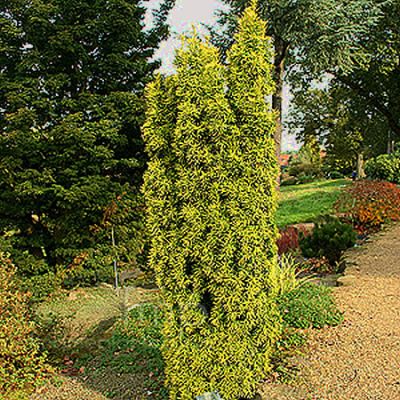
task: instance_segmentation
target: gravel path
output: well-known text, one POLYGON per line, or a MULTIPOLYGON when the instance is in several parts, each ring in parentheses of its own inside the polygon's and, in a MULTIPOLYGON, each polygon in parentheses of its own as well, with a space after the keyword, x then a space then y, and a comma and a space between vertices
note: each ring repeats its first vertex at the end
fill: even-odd
POLYGON ((338 305, 345 313, 345 321, 341 326, 313 332, 309 344, 309 350, 306 356, 298 361, 300 368, 300 383, 295 386, 266 385, 263 389, 263 400, 400 400, 400 224, 376 236, 365 245, 349 252, 348 260, 355 263, 347 269, 345 281, 351 284, 334 289, 338 305))

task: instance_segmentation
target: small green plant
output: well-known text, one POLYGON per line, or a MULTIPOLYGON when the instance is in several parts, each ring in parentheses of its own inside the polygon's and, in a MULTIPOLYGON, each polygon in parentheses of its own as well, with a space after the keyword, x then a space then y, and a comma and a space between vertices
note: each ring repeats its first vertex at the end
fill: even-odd
POLYGON ((48 272, 44 274, 35 276, 29 277, 20 276, 20 288, 24 291, 31 293, 30 302, 33 303, 37 303, 41 302, 54 295, 60 290, 63 278, 61 273, 48 272))
POLYGON ((279 296, 289 293, 305 283, 311 278, 309 277, 299 278, 299 274, 302 269, 300 264, 299 264, 294 256, 290 254, 282 254, 279 259, 276 276, 277 276, 278 288, 277 292, 279 296))
POLYGON ((118 374, 139 374, 144 376, 144 384, 146 392, 151 392, 151 399, 167 399, 167 391, 164 386, 164 364, 160 349, 163 341, 162 334, 162 327, 164 320, 163 314, 160 308, 153 304, 143 304, 130 311, 126 319, 121 320, 115 324, 112 336, 104 342, 100 357, 99 370, 106 368, 112 370, 118 374))
POLYGON ((344 251, 355 245, 357 236, 351 225, 341 222, 335 218, 329 218, 317 223, 312 235, 305 237, 300 240, 300 247, 304 256, 309 258, 318 257, 326 257, 330 264, 330 265, 334 266, 338 264, 344 251))
POLYGON ((332 172, 328 172, 328 175, 329 179, 335 180, 338 179, 343 179, 344 177, 343 173, 342 173, 338 171, 330 171, 332 172))
POLYGON ((18 266, 16 273, 16 278, 18 278, 19 289, 22 292, 30 293, 29 300, 30 303, 36 303, 42 301, 60 289, 62 281, 62 273, 61 268, 51 268, 44 260, 34 256, 27 251, 18 249, 15 245, 15 235, 10 231, 5 234, 0 235, 0 248, 3 253, 9 254, 14 264, 18 266))
POLYGON ((281 312, 285 327, 304 329, 311 328, 322 328, 326 326, 335 326, 340 324, 343 320, 343 315, 337 307, 333 299, 330 288, 323 286, 319 286, 313 283, 307 283, 300 286, 296 289, 279 297, 278 302, 279 308, 281 312))
POLYGON ((299 282, 297 278, 299 266, 297 262, 294 257, 290 254, 282 254, 279 259, 277 269, 278 295, 283 295, 289 293, 295 289, 299 286, 299 282))
POLYGON ((290 186, 298 184, 299 182, 297 178, 292 176, 286 175, 282 175, 281 178, 280 186, 290 186))

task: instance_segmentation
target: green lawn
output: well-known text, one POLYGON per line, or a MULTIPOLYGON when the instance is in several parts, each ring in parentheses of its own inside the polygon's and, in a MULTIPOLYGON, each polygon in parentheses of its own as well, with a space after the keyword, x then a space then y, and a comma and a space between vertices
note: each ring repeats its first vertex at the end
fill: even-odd
POLYGON ((280 228, 288 225, 313 221, 318 215, 330 213, 333 209, 333 206, 342 188, 347 185, 351 181, 343 179, 338 180, 327 180, 315 182, 307 184, 282 187, 280 197, 279 206, 277 214, 277 223, 280 228))

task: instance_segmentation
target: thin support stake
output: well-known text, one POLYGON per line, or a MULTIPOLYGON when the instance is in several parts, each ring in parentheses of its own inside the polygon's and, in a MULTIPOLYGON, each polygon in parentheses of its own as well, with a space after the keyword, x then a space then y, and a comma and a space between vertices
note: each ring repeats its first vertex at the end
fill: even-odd
POLYGON ((112 243, 114 255, 113 263, 114 271, 114 279, 115 277, 114 285, 115 289, 117 289, 119 288, 118 277, 117 264, 116 253, 115 248, 116 248, 114 231, 114 227, 113 226, 111 231, 112 239, 112 243))

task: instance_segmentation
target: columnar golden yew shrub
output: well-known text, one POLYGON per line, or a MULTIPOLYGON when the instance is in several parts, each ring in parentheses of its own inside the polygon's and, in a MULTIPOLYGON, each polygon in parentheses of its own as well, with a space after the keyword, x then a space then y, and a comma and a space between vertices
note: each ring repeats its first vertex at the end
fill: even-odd
POLYGON ((45 363, 45 357, 40 354, 39 346, 37 340, 32 336, 34 327, 29 320, 28 305, 29 296, 18 291, 15 280, 15 268, 7 257, 0 250, 0 399, 23 399, 24 395, 40 383, 42 379, 49 371, 45 363))
POLYGON ((217 49, 195 36, 185 40, 183 48, 176 53, 176 75, 166 78, 159 77, 147 88, 148 109, 144 135, 150 160, 144 186, 151 243, 150 261, 166 304, 163 352, 166 364, 166 376, 171 399, 189 400, 206 392, 217 391, 226 400, 253 396, 259 381, 269 369, 269 355, 280 330, 280 318, 275 304, 276 284, 277 231, 275 225, 277 165, 273 138, 274 118, 266 99, 272 92, 271 66, 272 52, 269 38, 265 37, 265 23, 257 16, 255 2, 242 17, 234 46, 228 56, 228 67, 223 66, 217 49))

